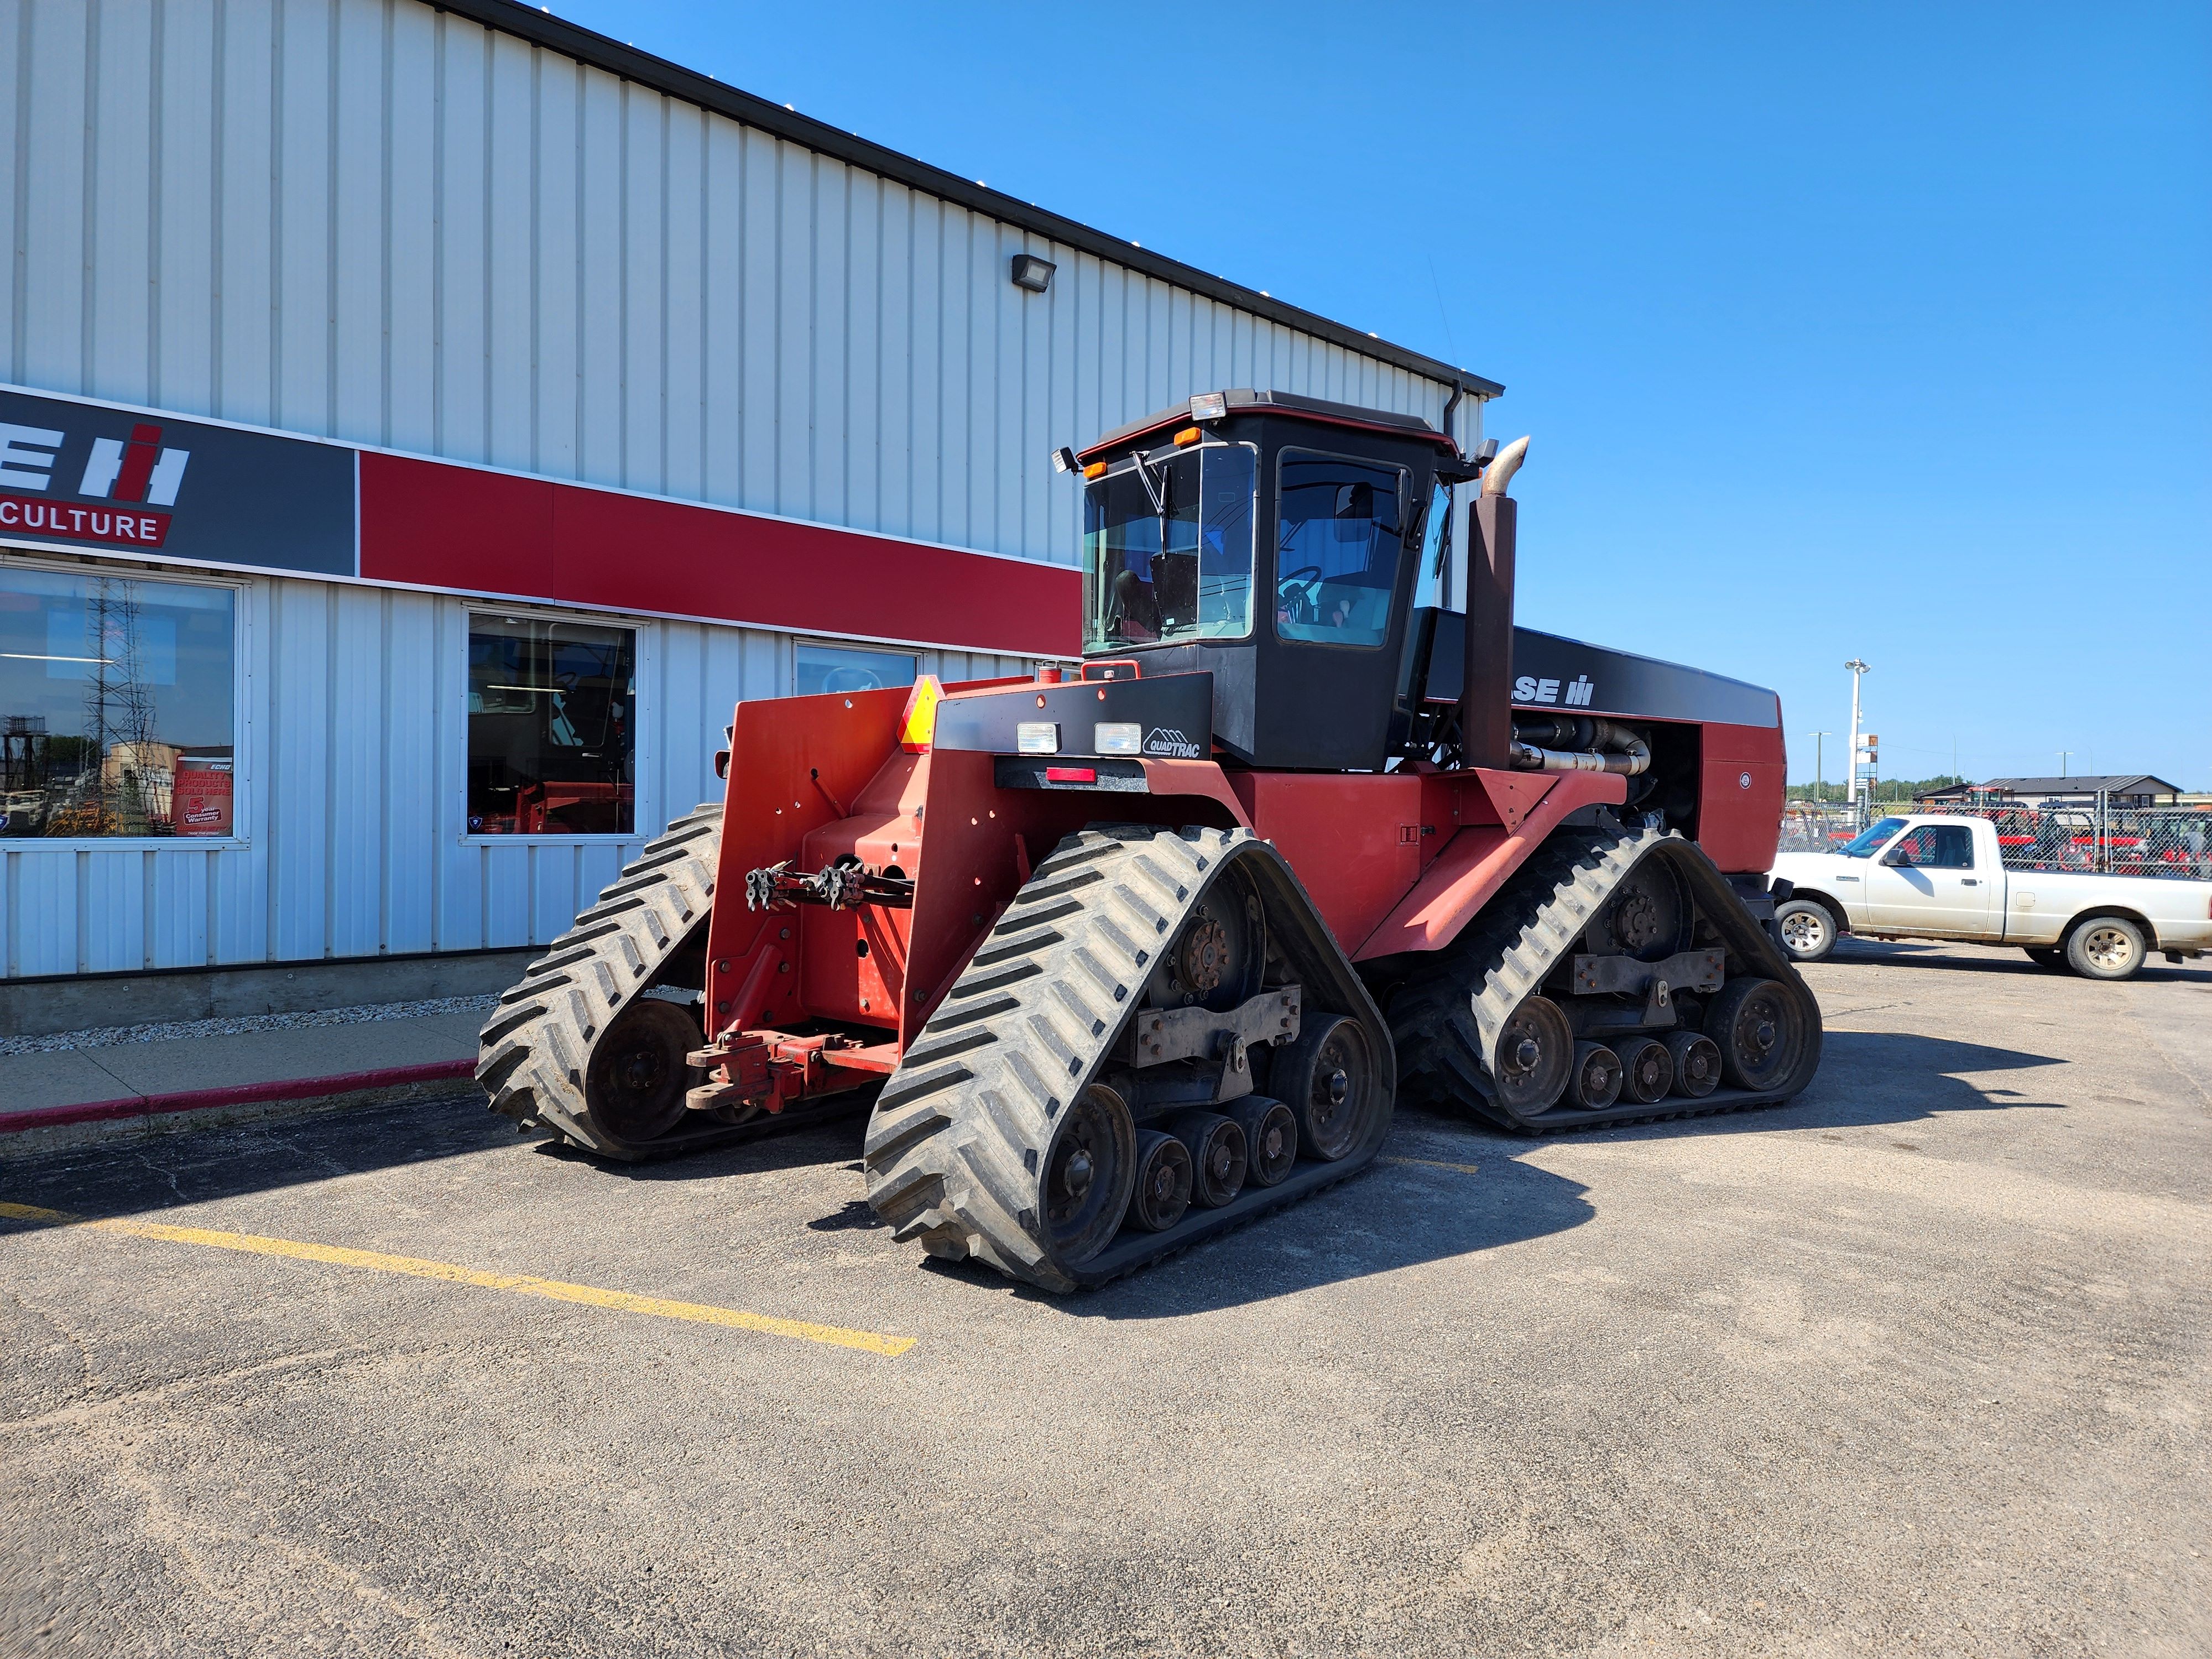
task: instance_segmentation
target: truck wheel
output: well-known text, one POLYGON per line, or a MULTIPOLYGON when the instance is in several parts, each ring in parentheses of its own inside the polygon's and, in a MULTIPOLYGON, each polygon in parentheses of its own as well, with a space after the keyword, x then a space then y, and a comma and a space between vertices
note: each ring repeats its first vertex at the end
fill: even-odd
POLYGON ((1793 898, 1776 908, 1775 919, 1784 945, 1794 961, 1801 963, 1820 962, 1830 957, 1835 946, 1838 932, 1832 912, 1817 901, 1793 898))
POLYGON ((2130 978, 2141 969, 2147 957, 2146 942, 2140 928, 2133 922, 2119 916, 2094 916, 2077 926, 2068 938, 2064 949, 2066 964, 2081 976, 2100 980, 2121 981, 2130 978))

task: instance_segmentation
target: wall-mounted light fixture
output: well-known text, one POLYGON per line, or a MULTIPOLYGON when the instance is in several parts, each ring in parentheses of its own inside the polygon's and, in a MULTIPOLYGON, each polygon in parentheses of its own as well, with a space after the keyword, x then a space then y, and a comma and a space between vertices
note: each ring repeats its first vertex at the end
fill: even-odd
POLYGON ((1056 267, 1054 263, 1035 255, 1024 252, 1014 254, 1011 262, 1011 278, 1014 285, 1029 292, 1042 294, 1048 290, 1056 267))

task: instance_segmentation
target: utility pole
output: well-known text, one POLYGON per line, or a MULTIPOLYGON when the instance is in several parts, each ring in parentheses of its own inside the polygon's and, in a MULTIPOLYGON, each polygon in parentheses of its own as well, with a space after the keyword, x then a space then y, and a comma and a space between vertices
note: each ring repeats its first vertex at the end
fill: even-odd
POLYGON ((1863 828, 1864 814, 1862 787, 1863 775, 1861 769, 1864 758, 1861 727, 1861 680, 1870 666, 1855 656, 1844 665, 1853 675, 1850 734, 1850 796, 1854 806, 1855 822, 1863 828))
POLYGON ((2061 778, 2064 779, 2068 775, 2067 768, 2068 763, 2073 751, 2068 750, 2057 751, 2061 761, 2061 778))
POLYGON ((1816 743, 1816 784, 1815 800, 1825 805, 1825 784, 1824 759, 1822 742, 1826 736, 1833 735, 1832 732, 1821 731, 1805 734, 1814 736, 1816 743))

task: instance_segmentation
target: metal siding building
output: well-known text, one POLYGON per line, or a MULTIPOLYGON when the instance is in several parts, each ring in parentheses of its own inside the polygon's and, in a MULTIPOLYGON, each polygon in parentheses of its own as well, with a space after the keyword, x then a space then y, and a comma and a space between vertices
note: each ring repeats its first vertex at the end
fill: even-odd
MULTIPOLYGON (((1205 389, 1267 386, 1443 420, 1471 447, 1491 385, 896 155, 503 0, 0 0, 0 89, 8 100, 0 208, 13 239, 0 278, 10 386, 1032 561, 1074 562, 1079 496, 1044 465, 1048 453, 1205 389), (1008 260, 1027 251, 1057 265, 1047 294, 1013 286, 1008 260)), ((0 839, 8 976, 477 949, 543 941, 559 931, 665 817, 717 793, 711 754, 732 702, 792 691, 793 634, 614 610, 636 630, 635 836, 471 836, 462 791, 469 599, 372 581, 239 573, 237 820, 221 843, 0 839)), ((948 675, 1027 672, 1035 653, 917 649, 921 669, 948 675)), ((83 551, 32 539, 5 557, 90 564, 83 551)))

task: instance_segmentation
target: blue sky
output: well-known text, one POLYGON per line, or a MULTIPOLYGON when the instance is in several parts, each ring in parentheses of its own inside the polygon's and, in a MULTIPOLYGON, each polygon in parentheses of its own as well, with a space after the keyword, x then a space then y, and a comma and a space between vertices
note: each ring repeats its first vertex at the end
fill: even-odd
MULTIPOLYGON (((2033 774, 2143 770, 2212 788, 2212 9, 2198 4, 1522 7, 709 5, 561 0, 559 14, 898 149, 1506 384, 1488 430, 1534 437, 1522 482, 1521 620, 1741 676, 1781 690, 1796 779, 1812 775, 1814 730, 1847 727, 1850 656, 1868 659, 1867 711, 1889 775, 2033 774)), ((1829 779, 1842 773, 1840 735, 1826 744, 1829 779)))

